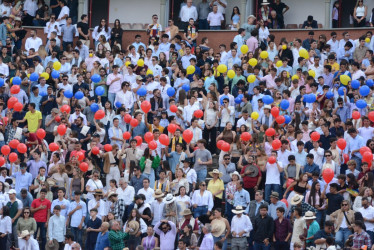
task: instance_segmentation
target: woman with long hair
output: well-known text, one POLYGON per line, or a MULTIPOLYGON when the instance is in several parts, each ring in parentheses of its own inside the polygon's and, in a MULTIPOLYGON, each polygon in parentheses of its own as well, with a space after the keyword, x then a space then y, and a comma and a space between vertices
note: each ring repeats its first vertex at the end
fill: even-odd
POLYGON ((160 161, 160 156, 156 155, 155 157, 153 156, 152 155, 151 151, 148 147, 144 150, 144 154, 142 158, 140 159, 139 164, 142 173, 145 177, 149 178, 150 182, 150 187, 153 187, 155 182, 155 172, 158 168, 160 164, 161 160, 160 161))
POLYGON ((184 186, 186 189, 186 193, 189 193, 189 183, 187 179, 186 180, 185 175, 182 169, 181 168, 177 168, 175 171, 175 178, 171 183, 170 185, 172 193, 175 195, 179 192, 179 188, 182 186, 184 186))
POLYGON ((231 30, 238 30, 240 27, 240 14, 241 16, 239 8, 236 5, 233 9, 232 14, 230 19, 231 21, 231 30))
POLYGON ((186 188, 185 186, 180 186, 179 189, 178 196, 176 196, 176 203, 181 202, 185 203, 186 208, 188 208, 192 205, 190 203, 191 201, 190 196, 187 195, 186 188))
POLYGON ((325 207, 326 209, 327 204, 326 200, 323 200, 321 194, 321 185, 319 181, 314 181, 316 182, 313 182, 312 186, 309 192, 306 193, 305 198, 305 202, 317 209, 316 218, 317 216, 317 221, 321 226, 322 224, 325 212, 325 207))
POLYGON ((291 203, 292 197, 297 194, 303 196, 307 190, 310 190, 310 187, 308 183, 308 177, 307 173, 305 173, 301 175, 299 180, 296 180, 294 181, 289 185, 284 193, 283 197, 285 200, 286 198, 290 205, 291 203), (287 196, 288 192, 292 189, 293 187, 293 191, 288 195, 288 199, 287 196))
POLYGON ((265 185, 266 175, 266 164, 268 160, 268 156, 265 151, 263 147, 257 147, 256 150, 256 158, 255 160, 256 164, 260 170, 261 172, 261 176, 262 176, 260 184, 258 188, 260 189, 264 189, 265 185))
POLYGON ((141 244, 141 235, 142 231, 146 231, 147 225, 141 217, 139 211, 136 209, 132 209, 126 222, 123 227, 123 230, 126 230, 126 228, 129 228, 129 223, 132 221, 137 221, 135 222, 139 223, 139 231, 134 234, 130 234, 128 240, 128 246, 130 250, 135 250, 136 247, 141 244))
MULTIPOLYGON (((57 192, 59 187, 62 187, 68 190, 69 184, 69 178, 65 171, 65 168, 63 164, 58 164, 56 167, 57 172, 53 174, 52 174, 51 178, 53 178, 56 182, 56 184, 51 188, 52 190, 54 199, 57 199, 57 192)), ((67 198, 67 194, 66 197, 64 198, 67 198)))
POLYGON ((237 190, 237 184, 241 179, 241 178, 238 172, 236 171, 230 174, 231 180, 226 186, 225 191, 225 213, 229 221, 231 221, 234 215, 232 212, 232 210, 234 207, 234 197, 235 193, 237 190))
POLYGON ((168 66, 168 61, 166 59, 166 54, 164 52, 160 52, 159 57, 159 62, 158 64, 163 68, 169 67, 168 66))
POLYGON ((144 237, 143 238, 141 244, 144 248, 144 250, 151 250, 158 246, 158 238, 154 236, 154 231, 152 226, 148 226, 147 229, 147 235, 144 237))
POLYGON ((217 111, 216 106, 213 101, 209 101, 208 103, 208 107, 205 111, 204 114, 204 118, 205 126, 203 132, 203 139, 207 140, 208 146, 208 150, 213 154, 215 154, 217 149, 216 150, 216 145, 217 139, 216 141, 217 133, 218 113, 218 109, 217 111))
MULTIPOLYGON (((229 154, 232 150, 232 145, 234 142, 235 137, 237 132, 233 131, 233 125, 229 120, 227 123, 226 121, 226 126, 224 127, 222 133, 216 138, 217 142, 220 140, 222 140, 230 144, 230 147, 229 154)), ((219 161, 222 161, 223 155, 227 153, 222 150, 219 156, 219 161)))
POLYGON ((0 209, 0 248, 3 249, 10 249, 8 242, 10 238, 10 234, 12 234, 12 220, 10 217, 10 210, 8 206, 5 206, 0 209))
POLYGON ((115 19, 114 25, 111 31, 111 44, 112 48, 114 45, 114 41, 116 41, 121 47, 122 49, 122 40, 123 30, 121 26, 120 20, 119 19, 115 19))
POLYGON ((189 249, 196 249, 197 245, 198 242, 197 237, 193 231, 193 227, 189 224, 188 224, 182 228, 181 229, 183 230, 179 238, 179 239, 183 239, 187 244, 189 249))
POLYGON ((356 197, 352 206, 352 208, 355 212, 359 212, 360 208, 362 208, 362 198, 366 197, 368 200, 369 204, 371 204, 372 199, 370 195, 371 193, 371 188, 369 187, 361 187, 358 196, 356 197))
POLYGON ((105 19, 101 19, 100 24, 94 28, 94 30, 92 33, 92 38, 94 39, 95 43, 95 48, 96 48, 99 42, 99 39, 100 35, 104 35, 104 36, 108 41, 111 37, 111 29, 108 25, 106 20, 105 19))
POLYGON ((364 27, 366 24, 366 19, 368 7, 365 5, 364 4, 364 0, 357 0, 356 5, 353 12, 354 23, 354 27, 364 27))

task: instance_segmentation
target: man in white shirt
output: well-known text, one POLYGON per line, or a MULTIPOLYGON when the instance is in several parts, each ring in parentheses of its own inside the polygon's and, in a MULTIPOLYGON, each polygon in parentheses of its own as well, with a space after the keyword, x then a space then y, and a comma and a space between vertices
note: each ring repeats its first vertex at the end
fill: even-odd
POLYGON ((147 91, 146 100, 149 101, 150 101, 150 99, 154 97, 153 92, 154 90, 159 88, 160 85, 159 82, 154 81, 154 76, 152 74, 148 74, 150 75, 147 75, 146 80, 144 87, 145 87, 147 91))
POLYGON ((184 30, 188 25, 189 19, 191 18, 195 21, 197 20, 198 16, 196 7, 192 5, 193 0, 187 0, 187 4, 181 8, 180 13, 180 18, 182 22, 182 29, 184 30))
POLYGON ((165 203, 163 200, 164 195, 160 189, 157 189, 153 195, 154 199, 151 204, 152 218, 152 223, 150 223, 154 226, 155 225, 163 219, 164 219, 163 214, 165 203))
POLYGON ((331 49, 330 51, 333 52, 337 53, 339 49, 339 41, 337 39, 337 35, 335 31, 331 32, 331 39, 326 43, 330 45, 331 49))
POLYGON ((271 156, 275 158, 275 163, 266 162, 266 170, 267 172, 265 186, 265 200, 270 203, 270 196, 271 192, 278 192, 281 190, 280 181, 281 172, 283 172, 284 171, 282 163, 276 159, 278 155, 277 151, 272 151, 271 156))
POLYGON ((0 57, 0 74, 2 74, 7 77, 9 76, 9 66, 7 64, 3 63, 3 59, 4 58, 0 57))
POLYGON ((114 103, 120 103, 122 107, 124 107, 127 111, 131 111, 132 108, 134 104, 135 100, 133 92, 131 92, 130 87, 130 83, 125 81, 122 84, 122 90, 116 94, 116 97, 114 103))
POLYGON ((303 50, 302 43, 301 39, 295 39, 294 42, 292 49, 293 58, 294 58, 293 64, 293 68, 297 67, 298 64, 299 52, 302 48, 303 50))
POLYGON ((362 206, 359 210, 358 212, 360 212, 362 216, 366 227, 366 231, 370 236, 371 240, 372 239, 374 238, 374 209, 373 207, 369 205, 368 199, 367 197, 363 197, 362 200, 362 206))
POLYGON ((57 241, 58 244, 60 248, 62 248, 64 244, 65 237, 64 237, 66 233, 66 225, 65 227, 66 221, 66 217, 60 214, 61 210, 61 206, 57 205, 53 208, 53 216, 51 216, 48 222, 48 232, 49 240, 48 245, 57 243, 53 241, 57 241))
POLYGON ((191 121, 191 127, 187 129, 190 130, 191 130, 193 134, 193 137, 190 143, 193 148, 195 147, 198 141, 198 140, 202 139, 202 131, 198 126, 198 120, 195 116, 191 121))
POLYGON ((196 97, 192 96, 191 97, 189 105, 185 106, 183 112, 184 117, 184 121, 188 128, 190 126, 192 122, 193 114, 195 111, 199 109, 199 105, 195 105, 196 99, 196 97))
POLYGON ((143 202, 146 203, 151 204, 154 200, 154 195, 153 197, 154 191, 151 187, 150 189, 150 179, 146 178, 144 178, 143 183, 143 188, 138 191, 137 195, 142 194, 145 196, 146 200, 143 202))
POLYGON ((157 80, 161 75, 162 68, 158 63, 158 57, 156 56, 152 56, 152 64, 148 66, 150 67, 148 69, 152 70, 154 76, 157 80))
POLYGON ((55 21, 59 22, 60 26, 60 27, 66 25, 66 20, 68 16, 69 18, 70 10, 66 5, 66 2, 64 0, 60 0, 58 1, 61 8, 61 10, 57 20, 55 21))
POLYGON ((250 231, 252 231, 253 227, 251 221, 248 216, 244 215, 243 214, 245 210, 240 206, 236 206, 232 211, 232 213, 236 214, 233 218, 231 224, 232 242, 231 242, 233 250, 234 249, 246 249, 247 245, 247 237, 249 237, 250 231))
POLYGON ((44 33, 47 34, 47 38, 50 39, 51 32, 55 31, 59 35, 61 35, 61 30, 59 26, 61 25, 59 23, 55 21, 56 17, 53 13, 50 18, 50 21, 46 23, 46 26, 44 28, 44 33))
POLYGON ((127 67, 128 74, 124 75, 124 79, 123 80, 130 83, 131 85, 136 84, 136 79, 137 75, 133 72, 133 70, 135 66, 133 64, 129 64, 127 67))
POLYGON ((119 181, 119 187, 116 191, 117 195, 118 193, 118 198, 123 200, 126 206, 130 205, 133 201, 135 196, 135 190, 133 186, 128 185, 128 180, 127 182, 124 178, 120 178, 119 181))
MULTIPOLYGON (((38 250, 40 249, 39 246, 38 241, 33 238, 31 238, 30 232, 27 230, 23 230, 21 233, 20 237, 16 241, 18 242, 19 246, 20 247, 16 249, 38 250)), ((15 235, 17 235, 16 233, 15 235)))
POLYGON ((309 153, 314 155, 314 160, 315 164, 317 164, 320 168, 321 169, 323 165, 322 162, 324 155, 324 149, 320 147, 318 141, 317 142, 313 141, 313 148, 309 153))
POLYGON ((186 46, 185 50, 186 54, 181 58, 182 65, 184 69, 188 69, 187 68, 190 64, 190 60, 191 58, 195 58, 196 60, 196 56, 191 54, 191 48, 188 46, 186 46))
MULTIPOLYGON (((107 215, 106 202, 102 199, 103 197, 103 191, 99 189, 97 189, 94 194, 94 199, 89 200, 88 205, 88 211, 90 211, 94 208, 97 209, 97 216, 100 220, 104 219, 102 218, 107 215)), ((90 217, 91 218, 92 218, 91 214, 90 217)))
POLYGON ((38 9, 37 1, 33 0, 26 0, 25 2, 24 0, 23 9, 24 15, 25 15, 23 19, 23 25, 28 26, 33 26, 33 19, 35 18, 37 9, 38 9))
POLYGON ((361 77, 365 77, 363 78, 366 79, 366 75, 365 74, 360 68, 360 64, 358 62, 354 62, 351 64, 352 72, 352 80, 357 80, 361 77))
POLYGON ((36 36, 36 32, 37 33, 35 29, 32 29, 30 32, 30 37, 26 39, 25 45, 25 49, 27 52, 32 48, 36 51, 38 51, 39 48, 43 43, 42 39, 36 36))
MULTIPOLYGON (((245 29, 241 28, 239 28, 238 33, 239 34, 235 36, 233 40, 233 42, 237 42, 236 43, 238 47, 238 48, 242 48, 241 47, 244 43, 245 29)), ((221 57, 222 59, 222 54, 221 57)))
POLYGON ((113 126, 108 129, 108 135, 112 145, 117 144, 119 148, 122 148, 122 144, 124 143, 124 140, 122 136, 123 131, 120 129, 119 124, 119 119, 115 117, 114 119, 113 117, 113 126))
POLYGON ((5 17, 6 15, 8 18, 11 13, 11 9, 12 9, 11 3, 6 2, 4 1, 0 6, 0 15, 1 17, 5 17))
POLYGON ((358 129, 359 135, 363 138, 365 143, 363 144, 367 145, 366 144, 369 139, 373 139, 374 135, 374 128, 370 126, 371 121, 367 118, 369 117, 363 117, 363 126, 358 129))
POLYGON ((121 85, 123 81, 123 75, 119 74, 118 72, 119 68, 117 65, 113 65, 112 69, 113 71, 114 72, 108 75, 106 84, 109 86, 108 93, 108 99, 114 106, 114 101, 116 97, 116 93, 120 91, 121 89, 121 85))
POLYGON ((220 30, 221 28, 221 24, 224 20, 223 14, 218 12, 218 7, 219 6, 215 5, 213 7, 213 12, 210 12, 207 18, 207 20, 209 24, 210 28, 210 30, 220 30))
POLYGON ((69 116, 69 122, 70 124, 75 123, 75 120, 79 117, 80 117, 84 120, 83 121, 84 126, 87 126, 87 121, 86 117, 81 111, 82 109, 80 105, 78 103, 75 108, 75 112, 69 116))

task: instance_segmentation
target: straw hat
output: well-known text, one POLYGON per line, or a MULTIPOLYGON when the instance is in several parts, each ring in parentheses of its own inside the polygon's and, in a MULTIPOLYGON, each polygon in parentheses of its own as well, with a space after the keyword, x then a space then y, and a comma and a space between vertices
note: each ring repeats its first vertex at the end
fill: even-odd
POLYGON ((230 179, 231 177, 231 180, 233 175, 237 175, 240 181, 241 178, 240 173, 239 175, 238 171, 234 171, 233 173, 230 173, 230 179))
POLYGON ((279 193, 277 192, 272 192, 270 196, 270 198, 274 198, 279 199, 279 193))
POLYGON ((164 195, 164 193, 159 189, 157 189, 153 195, 153 197, 157 199, 158 198, 162 198, 164 195))
POLYGON ((211 223, 212 229, 213 232, 214 230, 214 234, 212 231, 212 235, 216 237, 218 237, 222 235, 225 231, 226 229, 226 225, 223 221, 218 219, 214 219, 211 223))
POLYGON ((255 177, 259 175, 259 170, 256 166, 252 165, 250 165, 246 167, 244 172, 245 174, 246 175, 250 177, 255 177))
POLYGON ((271 106, 270 105, 266 105, 265 104, 264 109, 268 109, 271 110, 271 106))
POLYGON ((170 193, 168 194, 167 195, 164 199, 163 202, 164 200, 165 204, 169 204, 173 202, 176 198, 170 193))
POLYGON ((49 178, 46 180, 49 186, 55 186, 56 184, 56 180, 52 178, 49 178))
POLYGON ((183 216, 192 215, 192 213, 190 209, 187 209, 183 210, 184 211, 180 214, 183 216))
POLYGON ((46 250, 59 250, 59 245, 57 241, 57 240, 54 239, 51 243, 49 240, 45 247, 46 250))
POLYGON ((308 211, 305 213, 304 220, 311 220, 316 219, 316 217, 312 211, 308 211))
POLYGON ((103 196, 103 191, 101 189, 97 189, 94 194, 94 196, 98 195, 103 196))
POLYGON ((18 238, 22 238, 22 239, 31 234, 30 233, 28 230, 23 230, 21 233, 20 237, 18 238))
POLYGON ((128 227, 130 228, 129 234, 132 235, 136 235, 134 234, 138 233, 139 229, 140 226, 138 221, 134 220, 133 220, 128 223, 128 227))
POLYGON ((245 210, 241 207, 243 206, 236 206, 234 210, 233 208, 232 211, 234 214, 241 214, 245 212, 245 210))
POLYGON ((304 197, 305 196, 301 195, 296 194, 295 197, 294 195, 291 201, 291 205, 296 205, 302 202, 302 201, 304 197))
POLYGON ((212 170, 214 171, 209 172, 209 175, 213 177, 213 174, 219 174, 219 178, 220 178, 224 175, 217 169, 212 170))
POLYGON ((112 191, 108 193, 108 199, 112 196, 117 196, 118 194, 112 191))

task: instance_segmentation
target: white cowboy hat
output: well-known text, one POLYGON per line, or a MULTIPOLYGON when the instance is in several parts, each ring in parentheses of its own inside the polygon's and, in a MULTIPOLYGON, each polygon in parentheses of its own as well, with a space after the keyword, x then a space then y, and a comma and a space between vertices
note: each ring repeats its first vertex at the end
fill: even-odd
POLYGON ((164 197, 164 193, 159 189, 157 189, 153 195, 153 197, 157 199, 157 198, 161 198, 164 197))
POLYGON ((169 204, 173 202, 175 199, 175 197, 171 194, 170 193, 168 194, 167 195, 164 199, 163 202, 164 200, 165 204, 169 204))
POLYGON ((214 170, 209 172, 209 175, 213 177, 214 174, 218 174, 220 179, 223 175, 218 169, 214 169, 214 170))
POLYGON ((270 3, 266 0, 262 0, 264 1, 260 4, 263 5, 269 5, 270 3))
POLYGON ((212 234, 213 236, 218 237, 222 235, 225 231, 226 229, 226 225, 223 221, 218 219, 214 219, 211 223, 213 233, 212 231, 212 234))
POLYGON ((304 197, 305 196, 296 194, 292 199, 291 201, 291 205, 296 205, 302 202, 302 201, 304 197))
POLYGON ((108 199, 112 196, 117 196, 118 194, 112 191, 108 193, 108 199))
POLYGON ((190 209, 187 209, 183 210, 184 211, 180 214, 184 216, 188 215, 192 215, 192 213, 190 209))
POLYGON ((30 235, 30 232, 27 230, 23 230, 21 233, 20 237, 18 238, 24 238, 29 235, 30 235))
POLYGON ((312 211, 307 211, 305 214, 304 218, 303 216, 304 220, 309 220, 316 219, 316 217, 312 211))
POLYGON ((241 214, 245 212, 245 210, 241 207, 243 206, 236 206, 234 210, 233 208, 232 211, 234 214, 241 214))
POLYGON ((231 180, 233 175, 237 175, 240 181, 241 178, 240 173, 239 175, 238 171, 234 171, 233 173, 230 173, 230 179, 231 177, 231 180))

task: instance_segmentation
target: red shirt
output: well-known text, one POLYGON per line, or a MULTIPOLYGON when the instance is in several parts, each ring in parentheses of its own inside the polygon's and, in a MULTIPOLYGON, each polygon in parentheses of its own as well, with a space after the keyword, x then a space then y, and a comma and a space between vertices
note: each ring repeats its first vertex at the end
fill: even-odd
POLYGON ((51 208, 51 202, 47 199, 45 198, 42 202, 40 198, 33 200, 33 201, 31 205, 32 208, 37 208, 43 205, 47 207, 45 209, 41 209, 34 213, 34 218, 36 222, 47 222, 47 218, 48 212, 51 208))
MULTIPOLYGON (((257 185, 258 178, 262 176, 261 170, 256 166, 257 167, 259 172, 258 176, 254 177, 244 176, 243 179, 244 185, 244 189, 253 188, 257 185)), ((244 174, 246 168, 250 166, 251 165, 246 165, 248 166, 243 167, 240 173, 240 174, 244 174)))
MULTIPOLYGON (((38 145, 39 144, 43 143, 41 141, 37 136, 36 133, 29 133, 29 137, 27 139, 28 142, 33 142, 38 141, 38 145)), ((36 145, 34 144, 27 144, 29 143, 25 144, 29 147, 33 147, 36 145)))

